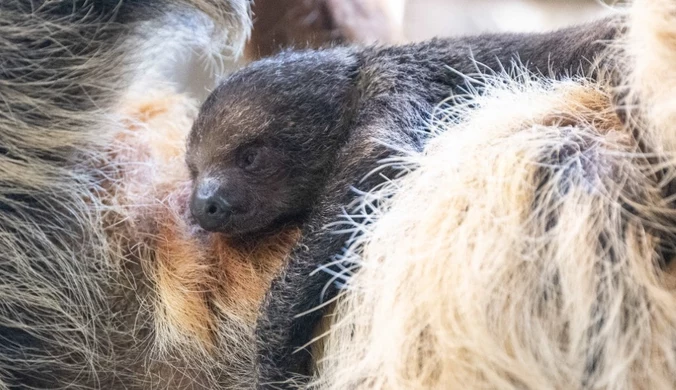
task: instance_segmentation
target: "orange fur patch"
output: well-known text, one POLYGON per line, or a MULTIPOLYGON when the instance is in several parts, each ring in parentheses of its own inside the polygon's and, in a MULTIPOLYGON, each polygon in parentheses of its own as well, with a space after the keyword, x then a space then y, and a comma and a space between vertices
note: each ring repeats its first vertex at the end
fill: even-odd
POLYGON ((272 279, 282 266, 285 258, 298 237, 298 229, 290 229, 279 234, 248 245, 234 243, 219 234, 208 234, 186 223, 185 210, 187 191, 179 189, 177 195, 167 196, 166 213, 159 221, 158 234, 155 240, 157 290, 164 320, 173 328, 202 342, 203 347, 211 345, 219 314, 229 314, 253 324, 260 304, 272 279))
POLYGON ((235 312, 242 318, 249 321, 255 321, 259 306, 273 278, 283 266, 292 246, 296 243, 300 236, 300 231, 293 227, 252 245, 237 246, 220 236, 213 235, 210 243, 211 254, 217 259, 214 290, 212 292, 212 300, 222 312, 230 311, 235 312))

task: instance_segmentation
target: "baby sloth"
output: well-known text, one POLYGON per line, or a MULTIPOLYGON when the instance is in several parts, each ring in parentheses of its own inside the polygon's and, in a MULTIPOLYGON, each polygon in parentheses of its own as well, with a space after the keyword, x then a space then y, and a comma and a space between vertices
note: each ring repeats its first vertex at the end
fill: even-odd
POLYGON ((288 53, 283 64, 276 60, 263 60, 230 77, 213 92, 204 104, 188 140, 187 162, 194 184, 190 207, 194 217, 205 230, 239 236, 269 232, 282 225, 299 221, 309 213, 314 200, 328 178, 329 171, 340 145, 345 140, 352 109, 354 77, 356 73, 356 61, 345 51, 337 50, 316 53, 312 55, 288 53))

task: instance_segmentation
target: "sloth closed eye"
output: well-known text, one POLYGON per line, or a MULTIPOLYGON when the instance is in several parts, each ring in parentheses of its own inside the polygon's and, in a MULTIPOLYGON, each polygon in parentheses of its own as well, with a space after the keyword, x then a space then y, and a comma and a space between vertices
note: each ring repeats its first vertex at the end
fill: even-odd
POLYGON ((264 159, 264 153, 261 147, 252 147, 247 149, 242 153, 240 154, 239 161, 239 167, 248 171, 254 171, 258 169, 263 165, 264 159))

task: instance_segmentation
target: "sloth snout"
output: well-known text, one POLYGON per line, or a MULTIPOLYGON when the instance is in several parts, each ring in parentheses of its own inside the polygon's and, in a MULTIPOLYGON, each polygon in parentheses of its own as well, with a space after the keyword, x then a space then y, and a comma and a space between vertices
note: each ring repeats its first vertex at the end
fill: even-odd
POLYGON ((198 184, 194 190, 191 198, 190 207, 192 215, 203 229, 214 232, 222 230, 228 222, 232 214, 232 209, 231 205, 226 198, 222 185, 216 179, 205 179, 198 184))

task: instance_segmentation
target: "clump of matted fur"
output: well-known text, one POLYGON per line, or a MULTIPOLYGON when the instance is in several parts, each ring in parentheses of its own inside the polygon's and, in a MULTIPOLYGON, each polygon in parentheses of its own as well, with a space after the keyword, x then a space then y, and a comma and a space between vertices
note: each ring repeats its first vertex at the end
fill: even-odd
POLYGON ((460 120, 445 127, 422 155, 411 160, 417 170, 392 184, 384 193, 397 193, 386 205, 380 218, 353 249, 362 266, 338 304, 314 386, 325 389, 363 388, 374 389, 558 389, 581 388, 638 389, 672 389, 676 384, 676 279, 671 269, 673 218, 670 181, 673 116, 676 112, 670 80, 676 75, 671 65, 676 48, 671 32, 676 21, 671 1, 639 0, 633 5, 628 44, 615 59, 620 69, 631 69, 631 76, 619 90, 600 82, 497 80, 489 85, 486 96, 475 98, 470 109, 453 110, 452 116, 460 120), (627 126, 612 96, 618 91, 623 96, 636 96, 638 119, 627 126), (635 51, 635 41, 652 43, 635 51))

